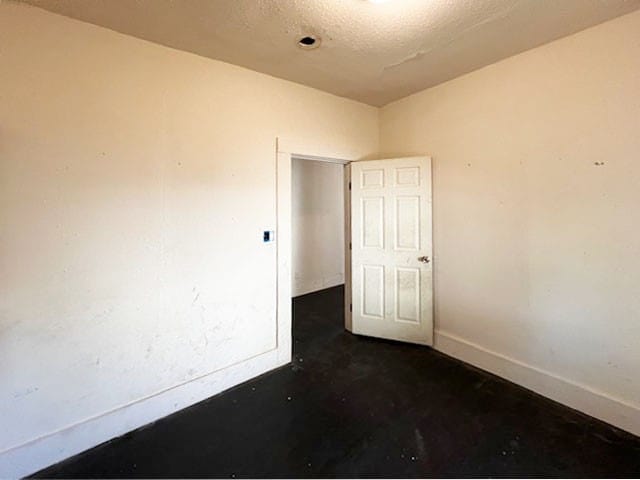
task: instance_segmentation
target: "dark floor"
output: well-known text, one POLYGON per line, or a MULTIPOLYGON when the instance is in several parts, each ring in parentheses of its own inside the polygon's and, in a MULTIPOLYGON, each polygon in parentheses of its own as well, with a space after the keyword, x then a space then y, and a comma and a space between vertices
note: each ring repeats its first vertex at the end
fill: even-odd
POLYGON ((318 477, 389 476, 398 477, 539 476, 585 477, 640 476, 640 439, 427 348, 354 336, 343 330, 342 291, 340 287, 296 298, 294 302, 294 363, 40 472, 36 477, 318 477))

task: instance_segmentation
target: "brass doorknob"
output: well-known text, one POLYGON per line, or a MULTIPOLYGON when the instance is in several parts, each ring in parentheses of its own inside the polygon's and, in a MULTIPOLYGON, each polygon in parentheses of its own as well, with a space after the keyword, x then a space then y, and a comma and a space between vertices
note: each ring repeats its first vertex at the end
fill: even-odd
POLYGON ((418 258, 419 261, 426 264, 430 262, 430 260, 428 256, 422 256, 418 258))

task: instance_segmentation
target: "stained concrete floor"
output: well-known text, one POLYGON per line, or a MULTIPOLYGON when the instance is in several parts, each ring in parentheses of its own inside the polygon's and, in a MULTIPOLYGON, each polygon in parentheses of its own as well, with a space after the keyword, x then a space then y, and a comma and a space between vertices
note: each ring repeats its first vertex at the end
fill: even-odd
POLYGON ((294 299, 294 363, 37 473, 36 477, 376 477, 560 476, 565 477, 603 477, 640 476, 640 439, 428 348, 354 336, 344 331, 342 311, 343 289, 338 287, 294 299))

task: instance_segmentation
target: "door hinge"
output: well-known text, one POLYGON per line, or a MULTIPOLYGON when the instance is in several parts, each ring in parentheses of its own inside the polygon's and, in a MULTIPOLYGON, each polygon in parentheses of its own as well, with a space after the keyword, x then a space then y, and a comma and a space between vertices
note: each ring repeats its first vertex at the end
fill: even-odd
POLYGON ((352 312, 352 303, 350 303, 350 307, 349 311, 352 312))
POLYGON ((349 249, 352 250, 352 242, 349 242, 349 249))
POLYGON ((352 184, 351 181, 349 181, 348 186, 349 190, 353 189, 352 188, 352 184))

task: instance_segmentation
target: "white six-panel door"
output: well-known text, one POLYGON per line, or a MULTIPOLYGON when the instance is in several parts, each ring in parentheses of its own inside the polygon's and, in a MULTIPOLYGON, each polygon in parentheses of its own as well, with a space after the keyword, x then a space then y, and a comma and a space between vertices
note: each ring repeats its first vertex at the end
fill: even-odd
POLYGON ((427 345, 433 344, 432 238, 431 171, 431 160, 428 156, 393 159, 355 162, 351 163, 351 237, 352 329, 353 333, 427 345))

